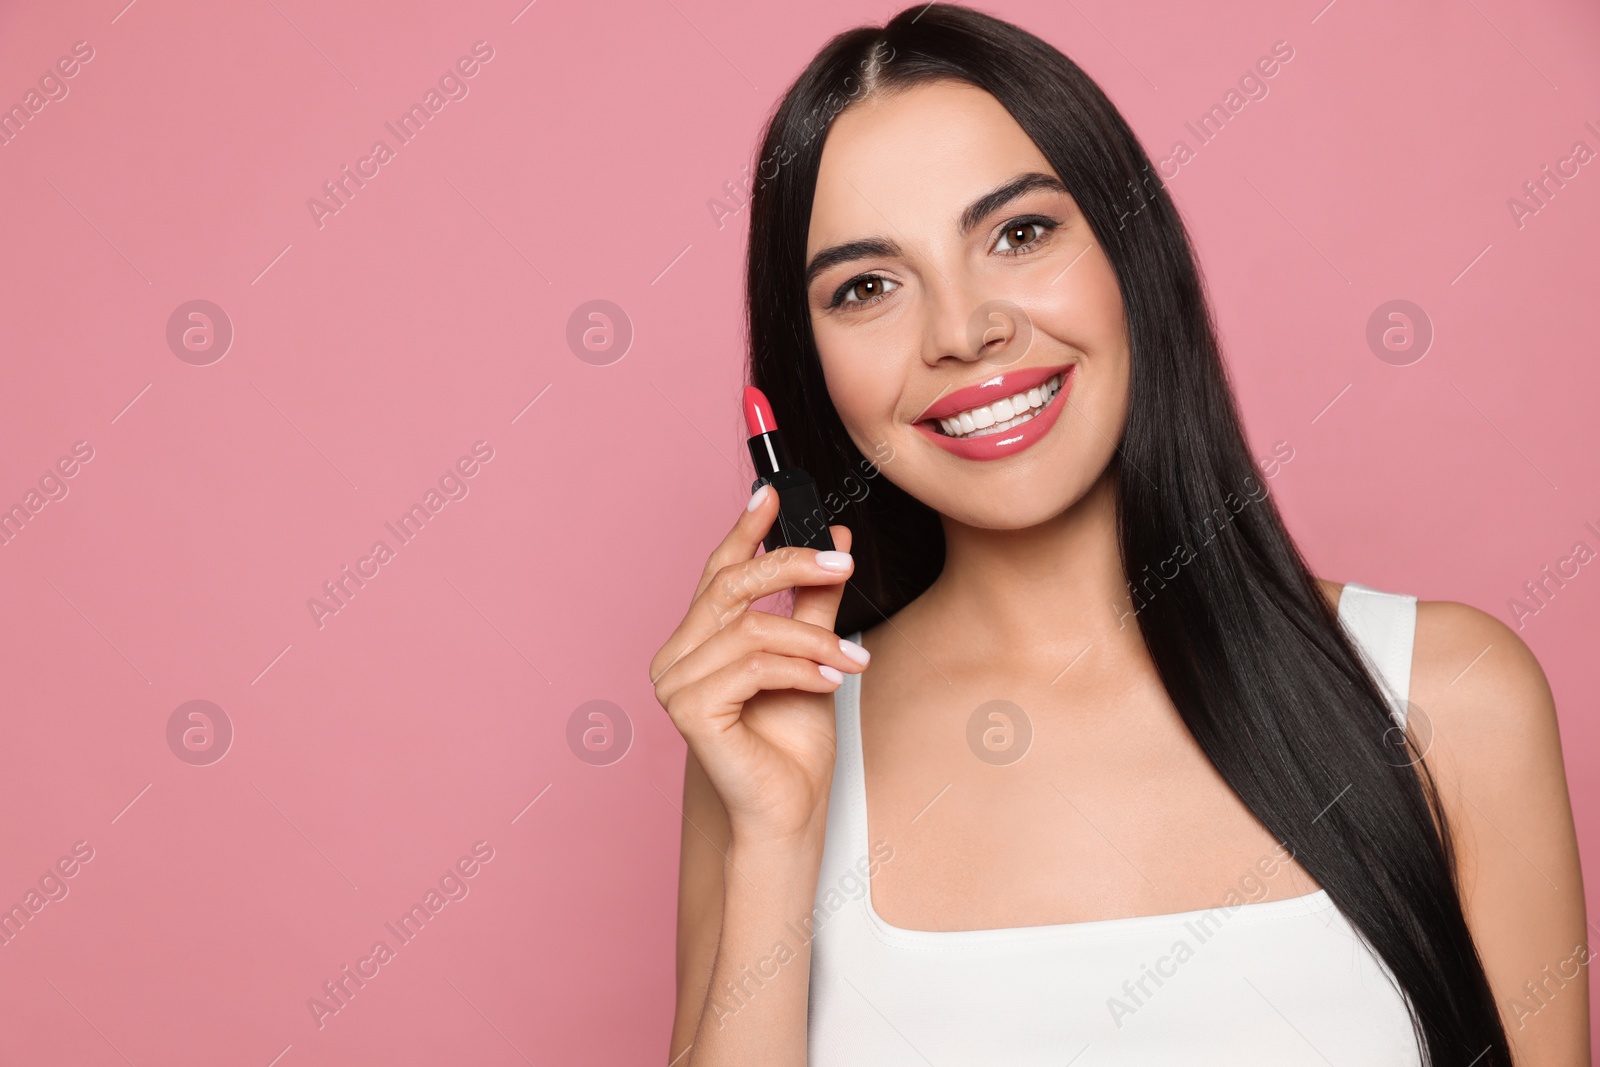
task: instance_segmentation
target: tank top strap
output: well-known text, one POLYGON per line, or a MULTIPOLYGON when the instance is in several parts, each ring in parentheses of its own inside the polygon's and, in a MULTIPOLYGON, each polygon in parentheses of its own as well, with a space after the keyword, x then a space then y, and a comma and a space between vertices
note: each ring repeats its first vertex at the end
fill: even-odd
POLYGON ((1338 619, 1353 639, 1369 670, 1388 699, 1392 721, 1401 728, 1405 727, 1415 636, 1417 596, 1383 591, 1353 582, 1345 582, 1339 598, 1338 619))
MULTIPOLYGON (((835 763, 826 822, 822 868, 819 874, 819 885, 835 885, 849 869, 863 861, 870 851, 865 806, 864 768, 859 715, 860 673, 845 673, 843 682, 834 694, 836 737, 835 763)), ((859 645, 862 636, 859 630, 847 638, 859 645)))

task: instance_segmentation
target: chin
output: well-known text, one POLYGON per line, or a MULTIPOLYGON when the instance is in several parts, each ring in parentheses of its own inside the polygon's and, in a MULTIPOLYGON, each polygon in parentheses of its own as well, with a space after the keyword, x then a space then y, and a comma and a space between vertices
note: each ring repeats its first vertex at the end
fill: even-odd
POLYGON ((1054 519, 1071 506, 1075 500, 1064 498, 1058 501, 1041 500, 1036 494, 1004 494, 986 502, 983 506, 975 507, 969 502, 936 509, 951 520, 973 528, 1001 531, 1026 530, 1054 519))

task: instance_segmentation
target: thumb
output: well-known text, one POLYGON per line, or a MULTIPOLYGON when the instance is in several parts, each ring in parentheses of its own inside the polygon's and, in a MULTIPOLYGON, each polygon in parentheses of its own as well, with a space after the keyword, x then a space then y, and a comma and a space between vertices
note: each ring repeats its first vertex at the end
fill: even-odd
MULTIPOLYGON (((845 588, 845 581, 836 584, 796 587, 792 616, 797 620, 817 625, 830 630, 834 628, 838 610, 845 588)), ((849 527, 837 525, 829 528, 836 550, 849 553, 853 540, 849 527)))

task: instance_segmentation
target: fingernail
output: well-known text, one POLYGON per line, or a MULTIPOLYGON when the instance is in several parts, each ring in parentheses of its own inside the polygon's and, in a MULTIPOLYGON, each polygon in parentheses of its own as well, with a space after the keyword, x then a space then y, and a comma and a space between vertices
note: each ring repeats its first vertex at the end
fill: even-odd
POLYGON ((758 508, 764 500, 771 486, 767 485, 761 485, 753 494, 747 504, 746 508, 747 512, 752 512, 758 508))
POLYGON ((819 671, 825 679, 836 684, 842 683, 844 675, 837 669, 828 665, 819 665, 819 671))
POLYGON ((855 662, 863 665, 867 664, 870 658, 870 653, 862 646, 846 639, 841 638, 839 643, 844 654, 855 662))
POLYGON ((820 551, 816 557, 816 564, 825 569, 842 572, 850 569, 852 562, 850 554, 842 551, 820 551))

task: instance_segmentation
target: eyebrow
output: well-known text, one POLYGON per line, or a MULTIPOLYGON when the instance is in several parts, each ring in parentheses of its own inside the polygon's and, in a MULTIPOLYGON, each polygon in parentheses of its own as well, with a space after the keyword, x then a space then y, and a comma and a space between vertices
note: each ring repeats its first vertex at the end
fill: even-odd
MULTIPOLYGON (((1068 193, 1064 184, 1053 175, 1037 172, 1030 172, 1018 176, 973 201, 961 214, 958 225, 960 234, 964 237, 982 220, 1008 203, 1035 189, 1047 189, 1061 193, 1068 193)), ((817 275, 841 263, 869 257, 893 257, 903 255, 899 245, 888 239, 875 237, 846 242, 820 250, 810 261, 805 271, 804 284, 807 289, 817 275)))

